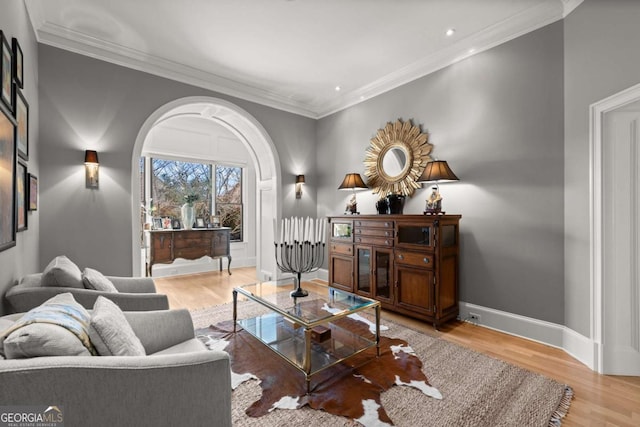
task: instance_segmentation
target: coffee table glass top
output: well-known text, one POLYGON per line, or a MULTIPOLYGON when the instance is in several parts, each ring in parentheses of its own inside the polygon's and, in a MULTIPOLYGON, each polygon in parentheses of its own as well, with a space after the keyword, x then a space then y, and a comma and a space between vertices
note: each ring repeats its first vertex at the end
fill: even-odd
POLYGON ((309 326, 326 322, 333 318, 340 317, 379 305, 375 300, 316 284, 303 284, 303 288, 309 292, 309 296, 298 298, 292 298, 289 294, 295 287, 293 278, 289 278, 246 285, 235 288, 237 292, 253 300, 259 300, 264 305, 303 326, 309 326))

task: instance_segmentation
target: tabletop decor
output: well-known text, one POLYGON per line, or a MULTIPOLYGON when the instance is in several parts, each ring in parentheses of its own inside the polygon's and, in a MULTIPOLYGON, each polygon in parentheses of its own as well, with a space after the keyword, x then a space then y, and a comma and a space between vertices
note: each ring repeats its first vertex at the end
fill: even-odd
POLYGON ((279 235, 279 239, 274 239, 276 263, 282 272, 295 274, 297 278, 297 289, 291 292, 291 297, 302 297, 307 296, 308 292, 301 288, 301 274, 318 270, 324 263, 326 223, 326 218, 312 218, 293 217, 282 219, 279 232, 274 219, 274 237, 279 235))

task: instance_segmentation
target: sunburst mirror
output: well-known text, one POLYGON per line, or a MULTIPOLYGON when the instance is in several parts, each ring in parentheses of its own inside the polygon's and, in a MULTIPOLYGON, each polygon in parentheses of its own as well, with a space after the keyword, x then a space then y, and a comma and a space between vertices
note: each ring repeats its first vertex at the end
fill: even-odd
POLYGON ((408 121, 403 123, 400 119, 393 123, 389 122, 383 129, 379 129, 376 134, 370 141, 370 146, 366 151, 364 163, 367 182, 370 188, 382 198, 391 193, 411 196, 420 185, 416 181, 426 166, 431 159, 430 155, 433 145, 428 142, 428 134, 421 132, 419 127, 413 125, 408 121))

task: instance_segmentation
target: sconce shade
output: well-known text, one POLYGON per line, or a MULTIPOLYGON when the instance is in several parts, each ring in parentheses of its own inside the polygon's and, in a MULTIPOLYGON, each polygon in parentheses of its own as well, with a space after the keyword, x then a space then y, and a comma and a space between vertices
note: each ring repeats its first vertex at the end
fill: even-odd
POLYGON ((356 188, 366 189, 369 188, 363 181, 359 173, 347 173, 344 179, 338 188, 338 189, 343 190, 348 190, 352 189, 355 191, 356 188))
POLYGON ((296 178, 296 184, 300 184, 305 183, 305 176, 303 175, 297 175, 296 178))
POLYGON ((90 163, 97 164, 99 163, 98 158, 97 152, 92 150, 86 150, 85 153, 85 163, 90 163))
POLYGON ((428 162, 421 176, 415 182, 426 182, 449 181, 458 181, 459 179, 453 172, 450 168, 446 161, 437 160, 437 161, 428 162))

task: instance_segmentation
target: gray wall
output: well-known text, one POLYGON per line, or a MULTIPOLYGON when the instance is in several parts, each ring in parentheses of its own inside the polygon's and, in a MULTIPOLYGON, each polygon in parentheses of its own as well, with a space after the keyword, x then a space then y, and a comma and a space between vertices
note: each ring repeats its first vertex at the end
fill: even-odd
MULTIPOLYGON (((11 37, 17 38, 23 51, 24 63, 24 84, 23 93, 30 107, 29 134, 29 159, 27 166, 29 172, 39 177, 39 162, 40 154, 38 130, 39 109, 37 89, 38 85, 38 68, 37 45, 33 31, 23 2, 15 1, 3 2, 0 15, 0 28, 11 43, 11 37)), ((22 275, 36 272, 39 266, 39 235, 41 210, 28 213, 28 229, 17 234, 16 246, 0 253, 0 295, 4 295, 6 291, 22 275)), ((0 305, 0 314, 7 312, 8 306, 2 297, 0 305)))
POLYGON ((229 100, 252 114, 264 127, 274 142, 280 158, 282 175, 283 215, 314 215, 316 210, 314 186, 315 162, 310 154, 314 149, 316 121, 306 118, 97 60, 41 44, 39 48, 40 72, 40 90, 42 150, 41 179, 42 218, 40 256, 42 268, 56 255, 66 254, 82 268, 89 266, 111 275, 130 275, 132 271, 131 198, 130 190, 132 149, 143 122, 162 105, 179 98, 190 96, 212 96, 229 100), (100 162, 100 190, 85 189, 83 159, 87 148, 98 150, 100 162), (305 173, 310 184, 305 190, 308 197, 296 201, 293 195, 294 175, 305 173))
POLYGON ((564 153, 565 171, 565 269, 566 273, 565 288, 565 325, 586 336, 590 336, 590 318, 591 306, 589 242, 589 106, 640 82, 640 0, 585 0, 583 4, 565 19, 565 149, 564 153))
MULTIPOLYGON (((371 137, 389 121, 408 120, 428 131, 434 147, 433 156, 447 161, 461 182, 441 185, 445 211, 461 214, 461 300, 480 305, 562 324, 564 320, 563 180, 563 22, 558 22, 472 57, 363 103, 320 120, 318 126, 319 214, 340 214, 350 194, 335 191, 346 172, 363 172, 363 158, 371 137)), ((416 192, 405 206, 405 213, 422 213, 429 190, 425 188, 416 192)), ((369 192, 358 193, 358 206, 361 213, 374 213, 375 197, 369 192)))

